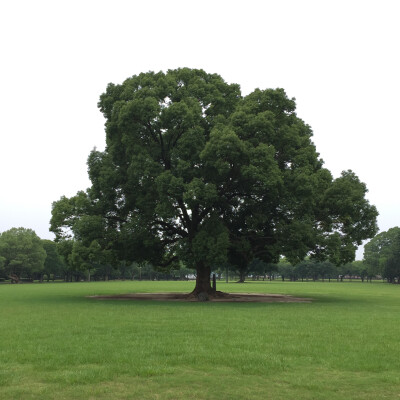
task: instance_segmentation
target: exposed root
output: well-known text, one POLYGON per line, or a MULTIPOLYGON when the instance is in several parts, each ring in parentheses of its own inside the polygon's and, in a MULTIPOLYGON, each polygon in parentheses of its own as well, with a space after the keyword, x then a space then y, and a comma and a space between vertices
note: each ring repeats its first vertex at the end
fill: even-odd
POLYGON ((229 297, 229 293, 222 292, 220 291, 200 292, 193 291, 187 295, 187 299, 190 301, 196 301, 194 300, 201 301, 210 301, 218 299, 227 298, 229 297))

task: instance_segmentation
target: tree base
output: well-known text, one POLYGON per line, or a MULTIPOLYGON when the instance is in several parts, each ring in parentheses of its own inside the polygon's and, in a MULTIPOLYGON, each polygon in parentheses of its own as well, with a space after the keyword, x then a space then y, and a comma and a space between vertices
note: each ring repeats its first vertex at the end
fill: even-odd
MULTIPOLYGON (((309 298, 298 298, 287 295, 273 294, 266 294, 232 293, 216 292, 214 296, 208 296, 208 301, 213 302, 281 302, 294 302, 309 303, 313 300, 309 298)), ((199 301, 198 297, 192 294, 184 293, 178 292, 180 293, 135 293, 114 295, 96 296, 89 296, 90 298, 104 300, 108 299, 115 300, 141 300, 172 301, 195 302, 199 301)))
POLYGON ((187 295, 188 300, 189 299, 193 299, 192 300, 196 299, 201 302, 207 301, 211 301, 214 299, 226 298, 229 297, 229 294, 224 292, 211 290, 209 291, 197 291, 196 289, 187 295))

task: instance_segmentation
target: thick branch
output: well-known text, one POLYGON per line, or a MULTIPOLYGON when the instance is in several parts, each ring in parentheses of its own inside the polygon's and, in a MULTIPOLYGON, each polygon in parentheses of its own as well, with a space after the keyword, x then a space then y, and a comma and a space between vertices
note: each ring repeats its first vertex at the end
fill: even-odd
POLYGON ((173 244, 180 241, 181 239, 180 237, 176 237, 174 238, 166 239, 162 239, 161 242, 163 245, 168 245, 173 244))
POLYGON ((182 237, 187 237, 188 235, 188 233, 184 230, 176 226, 165 221, 160 220, 157 220, 156 219, 155 224, 157 224, 164 228, 164 229, 181 236, 182 237))
POLYGON ((208 207, 204 209, 199 215, 199 219, 200 221, 204 219, 202 218, 206 218, 205 217, 212 209, 212 207, 208 207))
POLYGON ((182 136, 184 132, 184 131, 179 125, 180 131, 176 136, 174 141, 173 138, 172 134, 171 137, 171 138, 168 143, 168 149, 174 148, 177 143, 177 142, 182 136), (172 143, 172 147, 171 145, 172 143))
POLYGON ((126 223, 127 221, 127 220, 115 215, 105 215, 105 218, 108 219, 117 221, 122 223, 126 223))
POLYGON ((161 143, 158 140, 157 136, 153 129, 153 127, 152 127, 150 122, 147 122, 146 126, 150 134, 156 143, 161 143))
POLYGON ((183 201, 182 200, 178 200, 178 204, 182 211, 183 217, 187 228, 189 229, 191 226, 191 220, 189 216, 185 205, 183 201))
POLYGON ((168 171, 171 168, 170 161, 166 156, 165 149, 164 141, 161 130, 158 129, 158 136, 157 138, 157 133, 154 131, 152 126, 150 122, 147 122, 146 126, 151 136, 156 143, 160 144, 161 148, 161 157, 164 162, 165 167, 168 171))

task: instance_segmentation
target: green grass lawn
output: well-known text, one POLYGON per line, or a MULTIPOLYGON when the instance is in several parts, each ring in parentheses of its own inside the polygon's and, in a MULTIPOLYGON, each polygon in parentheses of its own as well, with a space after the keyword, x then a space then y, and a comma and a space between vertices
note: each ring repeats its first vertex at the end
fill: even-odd
POLYGON ((380 283, 277 282, 219 283, 217 289, 230 292, 279 293, 314 298, 313 303, 197 303, 109 300, 102 301, 85 298, 90 295, 140 292, 191 291, 194 282, 125 282, 0 285, 0 399, 270 399, 400 399, 400 286, 380 283))

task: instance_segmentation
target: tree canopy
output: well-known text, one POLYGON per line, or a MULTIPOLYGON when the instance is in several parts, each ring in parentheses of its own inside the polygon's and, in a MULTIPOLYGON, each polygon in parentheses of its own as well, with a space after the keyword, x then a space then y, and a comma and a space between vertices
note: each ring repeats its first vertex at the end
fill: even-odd
POLYGON ((52 240, 42 239, 42 245, 47 255, 45 260, 44 265, 43 273, 47 275, 47 278, 49 281, 51 274, 53 277, 55 280, 55 276, 61 274, 61 273, 65 266, 63 261, 59 253, 57 248, 57 244, 52 240))
POLYGON ((133 76, 119 85, 109 84, 98 105, 106 120, 106 149, 102 152, 93 149, 88 158, 88 171, 92 186, 71 198, 64 197, 53 203, 51 228, 60 242, 73 236, 87 247, 95 240, 114 260, 148 261, 161 267, 177 265, 179 261, 197 270, 196 293, 212 291, 209 280, 211 267, 228 262, 244 269, 254 258, 267 263, 277 262, 281 254, 294 264, 308 255, 320 259, 327 258, 337 264, 352 261, 357 247, 364 239, 372 237, 376 232, 377 209, 365 199, 366 187, 352 171, 346 171, 336 180, 325 167, 311 140, 313 130, 295 114, 295 100, 288 98, 283 89, 256 90, 243 98, 238 84, 227 84, 218 74, 209 74, 201 70, 183 68, 159 73, 151 72, 133 76))
POLYGON ((394 227, 386 231, 382 232, 377 235, 369 242, 364 246, 364 259, 367 266, 368 272, 371 275, 380 275, 392 282, 397 278, 400 284, 400 227, 394 227))
POLYGON ((18 282, 23 272, 31 276, 32 274, 43 270, 46 257, 46 252, 43 247, 42 241, 33 230, 24 228, 13 228, 0 234, 0 262, 5 273, 5 275, 12 279, 13 281, 18 282))

